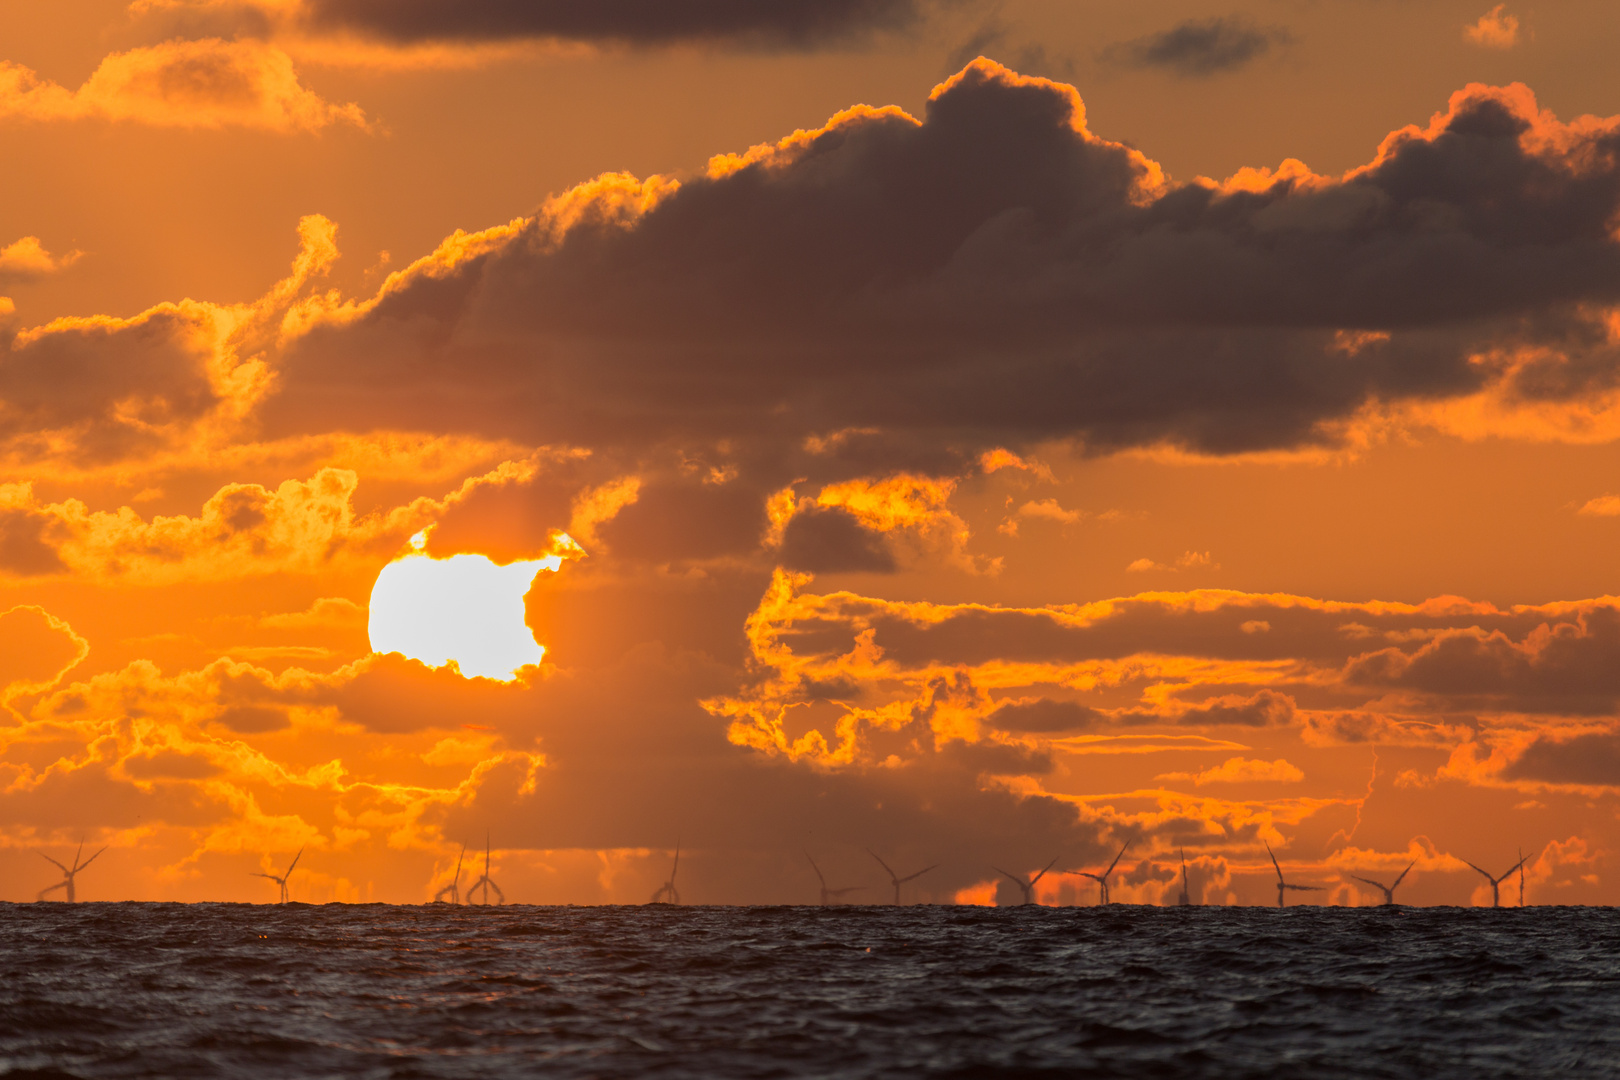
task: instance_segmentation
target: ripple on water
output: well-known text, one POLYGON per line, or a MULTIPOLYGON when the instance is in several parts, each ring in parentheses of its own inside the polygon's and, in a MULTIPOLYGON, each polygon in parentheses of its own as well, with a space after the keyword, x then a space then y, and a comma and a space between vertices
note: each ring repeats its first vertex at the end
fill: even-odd
POLYGON ((193 1076, 560 1077, 1038 1077, 1043 1076, 1266 1077, 1595 1076, 1620 1074, 1620 916, 1610 909, 1261 909, 852 907, 824 908, 501 908, 127 904, 0 905, 0 1078, 193 1076))

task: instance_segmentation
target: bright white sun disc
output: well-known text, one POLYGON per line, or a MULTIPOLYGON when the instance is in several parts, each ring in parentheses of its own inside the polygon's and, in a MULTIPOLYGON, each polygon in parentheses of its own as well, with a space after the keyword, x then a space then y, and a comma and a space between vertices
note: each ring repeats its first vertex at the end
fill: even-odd
POLYGON ((520 667, 541 662, 544 652, 525 622, 524 597, 539 570, 557 568, 556 558, 497 565, 483 555, 459 554, 443 560, 412 553, 382 568, 371 593, 368 632, 374 652, 398 652, 434 667, 455 659, 463 675, 509 680, 520 667))

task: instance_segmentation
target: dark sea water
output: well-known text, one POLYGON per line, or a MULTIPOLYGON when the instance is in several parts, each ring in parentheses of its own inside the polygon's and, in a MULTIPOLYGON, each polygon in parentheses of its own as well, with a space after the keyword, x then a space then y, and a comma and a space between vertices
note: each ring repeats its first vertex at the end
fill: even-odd
POLYGON ((1620 1075, 1620 919, 1615 909, 1299 908, 639 907, 602 908, 115 904, 0 905, 0 1075, 12 1077, 1108 1077, 1599 1077, 1620 1075))

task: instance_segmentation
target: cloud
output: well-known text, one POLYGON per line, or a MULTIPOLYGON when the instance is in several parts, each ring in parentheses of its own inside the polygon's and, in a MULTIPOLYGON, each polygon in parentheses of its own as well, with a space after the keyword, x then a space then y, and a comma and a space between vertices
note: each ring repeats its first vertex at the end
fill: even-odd
POLYGON ((1503 779, 1551 784, 1603 787, 1620 787, 1620 733, 1610 731, 1579 734, 1568 737, 1549 735, 1538 736, 1501 773, 1503 779))
POLYGON ((89 654, 89 643, 63 621, 37 605, 18 605, 0 613, 0 704, 8 704, 19 695, 40 693, 54 686, 89 654))
POLYGON ((1111 63, 1140 68, 1162 68, 1184 77, 1204 77, 1237 70, 1292 41, 1293 35, 1284 28, 1262 26, 1242 16, 1220 16, 1204 19, 1185 20, 1169 30, 1113 45, 1103 51, 1103 58, 1111 63))
POLYGON ((728 440, 741 461, 772 459, 774 487, 840 455, 861 448, 860 476, 941 445, 969 455, 1071 438, 1095 452, 1166 444, 1213 455, 1341 444, 1364 423, 1491 397, 1499 417, 1607 409, 1620 393, 1620 361, 1600 312, 1620 294, 1620 249, 1609 225, 1620 206, 1620 167, 1606 150, 1615 120, 1558 123, 1522 88, 1467 87, 1427 126, 1392 133, 1371 163, 1336 179, 1291 169, 1174 186, 1142 154, 1092 135, 1073 89, 978 62, 936 89, 921 122, 896 109, 850 109, 819 129, 714 160, 706 174, 687 178, 606 176, 556 197, 536 216, 447 240, 440 250, 391 276, 376 297, 308 310, 277 359, 278 391, 261 413, 276 436, 355 425, 625 448, 728 440), (451 363, 460 373, 457 395, 446 399, 430 375, 451 363), (1378 328, 1351 354, 1342 348, 1345 327, 1378 328))
POLYGON ((281 133, 317 131, 339 122, 368 129, 369 123, 359 106, 330 104, 300 83, 289 56, 279 48, 261 41, 212 39, 176 40, 106 56, 80 89, 72 90, 39 78, 31 69, 0 60, 0 117, 45 122, 93 119, 183 128, 247 127, 281 133))
POLYGON ((876 34, 912 28, 931 6, 926 0, 785 0, 767 5, 743 0, 688 0, 682 4, 651 0, 470 0, 454 4, 417 0, 138 0, 131 12, 149 32, 165 34, 274 37, 293 40, 298 47, 328 45, 350 53, 380 44, 395 52, 415 51, 419 60, 426 47, 498 46, 510 42, 547 41, 602 46, 710 45, 767 49, 810 49, 852 44, 876 34))
POLYGON ((1505 4, 1498 4, 1472 24, 1464 28, 1463 37, 1471 43, 1484 48, 1503 50, 1511 49, 1518 43, 1520 23, 1516 16, 1504 12, 1505 4))
POLYGON ((0 279, 30 279, 54 274, 76 262, 81 255, 77 250, 61 256, 52 256, 43 246, 38 237, 26 236, 0 249, 0 279))
POLYGON ((1299 782, 1304 780, 1304 774, 1300 769, 1283 759, 1272 761, 1244 758, 1240 756, 1230 758, 1220 765, 1195 773, 1168 773, 1159 775, 1156 779, 1173 781, 1178 780, 1190 781, 1198 786, 1214 783, 1299 782))
POLYGON ((1579 508, 1577 513, 1589 516, 1620 516, 1620 496, 1606 495, 1590 499, 1579 508))
POLYGON ((784 0, 766 5, 743 0, 699 0, 678 4, 647 0, 598 0, 589 4, 564 0, 484 0, 448 5, 426 0, 304 0, 303 17, 309 25, 325 30, 342 30, 395 42, 458 40, 481 41, 520 38, 545 38, 605 44, 662 45, 686 42, 746 44, 769 47, 806 48, 855 38, 873 31, 905 28, 920 15, 917 0, 784 0))
POLYGON ((1162 564, 1145 557, 1137 559, 1126 566, 1127 572, 1138 573, 1153 571, 1170 572, 1203 568, 1219 570, 1219 565, 1212 562, 1209 552, 1186 551, 1172 564, 1162 564))

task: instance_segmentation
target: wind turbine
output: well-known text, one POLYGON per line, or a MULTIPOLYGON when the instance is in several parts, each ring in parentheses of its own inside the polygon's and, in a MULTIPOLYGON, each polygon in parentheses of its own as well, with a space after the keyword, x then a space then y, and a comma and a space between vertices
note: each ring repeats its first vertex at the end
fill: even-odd
POLYGON ((904 883, 919 877, 936 868, 940 864, 935 864, 905 877, 898 877, 890 867, 882 859, 869 849, 867 849, 869 854, 882 866, 889 875, 894 888, 894 903, 897 907, 900 903, 900 886, 904 883))
POLYGON ((1357 875, 1348 875, 1354 879, 1373 886, 1381 890, 1385 895, 1385 905, 1395 905, 1394 892, 1404 878, 1415 865, 1415 859, 1401 873, 1390 886, 1385 886, 1380 882, 1357 875))
POLYGON ((680 897, 675 885, 675 879, 678 872, 680 849, 680 844, 678 839, 671 876, 653 895, 649 903, 659 903, 682 904, 680 897))
POLYGON ((1111 902, 1109 890, 1108 879, 1117 864, 1133 842, 1128 840, 1106 870, 1100 875, 1080 870, 1081 875, 1091 878, 1099 883, 1100 888, 1099 905, 1107 905, 1111 902))
POLYGON ((435 895, 434 903, 442 902, 447 893, 451 895, 450 903, 457 905, 462 903, 459 888, 459 881, 465 849, 465 844, 463 844, 458 859, 454 876, 452 882, 441 888, 435 895))
POLYGON ((821 906, 827 906, 830 898, 835 900, 843 895, 853 892, 863 890, 865 886, 842 887, 835 889, 828 888, 824 877, 812 858, 806 851, 806 856, 817 875, 820 885, 820 902, 821 906))
POLYGON ((1526 860, 1520 847, 1519 852, 1521 856, 1519 867, 1519 906, 1524 907, 1524 890, 1525 886, 1524 875, 1524 864, 1526 860))
POLYGON ((1011 880, 1021 889, 1024 897, 1023 904, 1027 905, 1033 902, 1033 895, 1034 887, 1057 860, 1056 856, 1050 863, 1032 878, 1028 880, 1010 873, 997 867, 992 867, 1011 880))
POLYGON ((1302 891, 1325 891, 1325 887, 1293 884, 1285 882, 1278 863, 1267 843, 1266 848, 1276 871, 1278 880, 1278 904, 1279 908, 1285 907, 1285 894, 1287 890, 1302 891))
POLYGON ((1504 880, 1522 867, 1526 860, 1522 855, 1520 861, 1499 877, 1493 877, 1487 872, 1471 862, 1464 861, 1483 876, 1490 882, 1493 892, 1493 908, 1499 907, 1499 885, 1504 880))
POLYGON ((1182 887, 1177 906, 1191 906, 1187 868, 1185 858, 1184 849, 1178 849, 1180 852, 1182 887))
POLYGON ((86 868, 97 857, 106 850, 106 846, 81 864, 78 859, 82 854, 83 842, 81 841, 74 858, 74 862, 71 869, 51 857, 40 852, 41 856, 59 868, 64 873, 64 880, 41 891, 35 899, 40 902, 50 893, 60 889, 65 889, 67 903, 76 903, 75 878, 76 874, 86 868))
POLYGON ((283 875, 279 876, 272 874, 257 872, 251 873, 250 876, 259 876, 275 881, 279 887, 279 896, 278 903, 284 903, 289 902, 289 892, 287 883, 304 849, 301 847, 286 871, 283 875))
POLYGON ((497 896, 497 904, 504 904, 504 893, 493 880, 490 874, 490 858, 489 837, 486 831, 486 854, 484 874, 470 886, 467 894, 468 902, 471 903, 473 894, 482 888, 483 892, 482 904, 488 905, 489 890, 493 889, 497 896))

